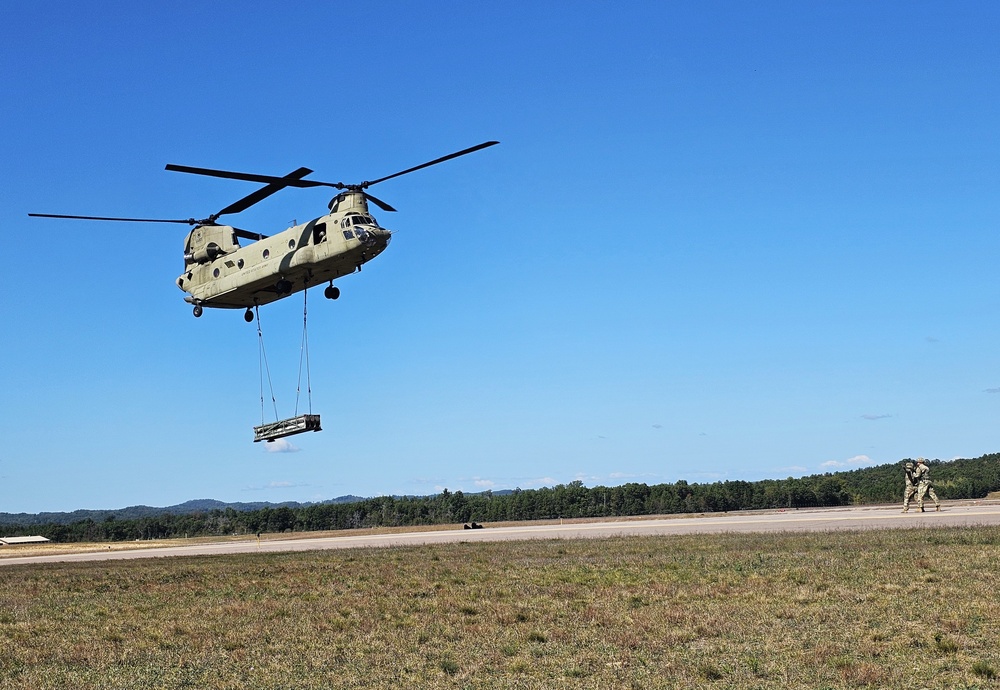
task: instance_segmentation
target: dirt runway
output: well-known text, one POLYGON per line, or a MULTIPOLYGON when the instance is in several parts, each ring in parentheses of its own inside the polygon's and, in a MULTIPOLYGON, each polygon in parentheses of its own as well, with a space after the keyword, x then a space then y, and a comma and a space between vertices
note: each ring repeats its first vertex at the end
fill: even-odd
POLYGON ((20 556, 8 551, 0 560, 0 567, 26 564, 257 553, 356 548, 387 547, 465 542, 487 542, 508 540, 597 538, 634 535, 671 535, 701 533, 768 532, 790 532, 1000 525, 1000 501, 962 501, 945 503, 941 512, 910 512, 904 515, 898 506, 868 506, 703 514, 593 522, 568 521, 564 524, 539 524, 509 525, 472 530, 451 527, 440 530, 382 534, 344 532, 335 536, 284 538, 271 535, 260 541, 254 538, 236 541, 200 542, 188 545, 20 556))

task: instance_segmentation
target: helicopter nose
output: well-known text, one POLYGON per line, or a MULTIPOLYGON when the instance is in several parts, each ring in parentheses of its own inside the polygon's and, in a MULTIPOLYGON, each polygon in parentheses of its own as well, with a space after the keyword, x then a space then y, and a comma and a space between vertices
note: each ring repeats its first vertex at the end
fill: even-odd
POLYGON ((368 233, 369 241, 373 244, 379 244, 383 246, 386 246, 391 238, 392 232, 384 228, 379 227, 375 227, 367 231, 368 233))

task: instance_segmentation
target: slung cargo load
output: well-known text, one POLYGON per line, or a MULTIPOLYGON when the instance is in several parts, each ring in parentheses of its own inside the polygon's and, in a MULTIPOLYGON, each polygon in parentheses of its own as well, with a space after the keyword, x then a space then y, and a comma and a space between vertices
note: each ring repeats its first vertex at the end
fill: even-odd
POLYGON ((253 442, 266 441, 270 442, 280 438, 310 431, 321 431, 320 418, 319 414, 306 414, 292 418, 254 427, 255 438, 253 442))

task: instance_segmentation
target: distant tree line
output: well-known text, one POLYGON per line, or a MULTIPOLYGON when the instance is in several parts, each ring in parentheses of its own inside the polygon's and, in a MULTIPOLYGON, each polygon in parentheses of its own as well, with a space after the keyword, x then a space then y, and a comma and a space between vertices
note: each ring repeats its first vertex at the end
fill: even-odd
MULTIPOLYGON (((110 515, 101 520, 85 519, 66 524, 0 525, 0 532, 7 535, 40 534, 56 542, 145 540, 197 536, 353 529, 369 527, 430 525, 475 522, 483 523, 560 518, 592 518, 784 508, 796 508, 901 502, 903 479, 901 462, 856 470, 780 480, 743 481, 733 480, 704 484, 680 482, 650 486, 638 483, 588 488, 578 481, 549 488, 468 494, 445 490, 435 496, 367 498, 347 503, 328 503, 294 507, 284 506, 241 511, 230 507, 180 515, 168 513, 124 520, 110 515)), ((930 462, 934 486, 941 499, 975 499, 1000 489, 1000 453, 977 458, 930 462)))

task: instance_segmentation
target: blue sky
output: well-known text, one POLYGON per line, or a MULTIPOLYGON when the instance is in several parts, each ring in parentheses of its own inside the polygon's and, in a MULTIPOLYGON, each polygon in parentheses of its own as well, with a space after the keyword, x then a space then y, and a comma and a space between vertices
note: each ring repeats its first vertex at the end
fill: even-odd
MULTIPOLYGON (((410 3, 105 2, 5 2, 0 23, 0 214, 6 246, 5 296, 0 301, 0 512, 175 504, 190 499, 312 501, 344 495, 422 494, 551 485, 779 478, 892 462, 908 456, 971 457, 1000 450, 1000 288, 997 284, 1000 84, 1000 7, 990 2, 606 2, 410 3), (167 163, 281 175, 306 165, 317 179, 360 183, 493 138, 502 145, 380 184, 373 192, 400 210, 375 216, 396 233, 387 252, 339 285, 344 293, 335 304, 309 293, 312 404, 325 429, 267 448, 251 441, 261 410, 257 333, 238 311, 210 311, 196 320, 173 281, 181 270, 185 227, 35 219, 28 212, 139 217, 203 217, 252 192, 254 184, 164 172, 167 163)), ((298 295, 261 310, 279 417, 293 414, 302 326, 302 300, 298 295)), ((323 214, 329 195, 321 189, 286 189, 229 221, 266 234, 323 214)))

